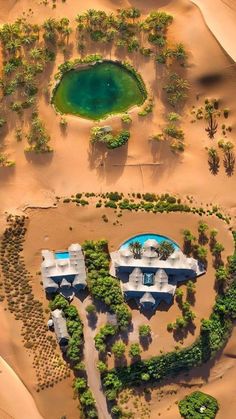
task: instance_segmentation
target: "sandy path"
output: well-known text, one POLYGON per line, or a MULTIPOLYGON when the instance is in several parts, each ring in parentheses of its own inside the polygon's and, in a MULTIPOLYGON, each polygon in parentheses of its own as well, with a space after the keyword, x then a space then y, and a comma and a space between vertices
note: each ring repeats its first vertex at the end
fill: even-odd
POLYGON ((85 308, 92 301, 87 298, 83 301, 75 299, 73 303, 78 309, 82 320, 84 325, 86 325, 84 328, 84 361, 86 366, 86 370, 88 378, 88 383, 95 399, 97 408, 99 415, 99 419, 110 419, 111 417, 108 411, 107 406, 106 399, 102 390, 100 375, 96 367, 96 363, 98 360, 97 352, 95 348, 94 341, 94 337, 96 333, 96 329, 92 329, 88 324, 88 321, 85 308))
POLYGON ((0 417, 7 418, 7 411, 9 415, 9 418, 20 419, 42 419, 42 417, 39 413, 32 397, 22 382, 11 367, 8 365, 2 357, 0 357, 0 369, 1 373, 0 388, 0 417), (12 395, 14 399, 14 403, 12 403, 12 395), (2 415, 1 409, 4 411, 2 415))
POLYGON ((217 40, 233 60, 236 61, 236 48, 235 44, 236 28, 235 22, 236 18, 236 7, 235 3, 231 0, 190 0, 199 7, 203 15, 203 17, 207 25, 217 40))

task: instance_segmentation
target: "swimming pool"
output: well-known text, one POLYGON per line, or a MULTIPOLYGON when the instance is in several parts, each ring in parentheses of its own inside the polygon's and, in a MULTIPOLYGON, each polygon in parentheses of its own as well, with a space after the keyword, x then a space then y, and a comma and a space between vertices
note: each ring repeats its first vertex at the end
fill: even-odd
POLYGON ((58 259, 68 259, 69 257, 69 252, 65 251, 66 252, 55 252, 55 258, 58 259))
POLYGON ((173 244, 173 245, 177 250, 179 248, 178 244, 171 239, 165 236, 156 234, 148 233, 146 234, 140 234, 132 237, 123 243, 120 247, 120 249, 124 249, 128 247, 129 247, 130 244, 138 241, 143 247, 143 245, 147 240, 152 239, 156 240, 159 244, 160 243, 164 241, 167 241, 173 244))

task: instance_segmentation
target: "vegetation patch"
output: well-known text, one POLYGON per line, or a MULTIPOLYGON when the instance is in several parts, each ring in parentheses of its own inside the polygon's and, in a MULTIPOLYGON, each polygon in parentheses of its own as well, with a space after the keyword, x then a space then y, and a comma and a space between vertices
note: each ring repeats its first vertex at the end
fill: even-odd
POLYGON ((109 275, 109 257, 107 245, 107 241, 103 240, 101 241, 87 241, 83 244, 83 248, 85 255, 85 260, 88 272, 88 287, 90 292, 94 299, 104 302, 112 312, 116 314, 118 325, 121 330, 127 329, 131 319, 131 314, 126 304, 125 304, 123 295, 120 286, 119 280, 109 275))
POLYGON ((200 419, 205 418, 214 419, 219 409, 218 401, 213 397, 207 394, 200 391, 196 391, 187 396, 182 400, 178 403, 180 415, 185 419, 200 419))

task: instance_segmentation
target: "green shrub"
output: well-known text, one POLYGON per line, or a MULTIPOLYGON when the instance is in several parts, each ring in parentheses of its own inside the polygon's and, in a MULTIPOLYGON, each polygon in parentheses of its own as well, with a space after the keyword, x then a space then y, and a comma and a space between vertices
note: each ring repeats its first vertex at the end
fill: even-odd
POLYGON ((121 341, 119 341, 115 342, 112 346, 112 351, 115 356, 115 357, 119 358, 123 357, 123 356, 125 352, 126 345, 121 341))
POLYGON ((140 325, 139 328, 139 336, 142 337, 146 337, 150 335, 151 331, 151 329, 149 325, 140 325))
POLYGON ((131 345, 129 351, 129 353, 130 357, 134 358, 139 356, 141 352, 141 351, 140 347, 138 343, 134 343, 132 344, 131 345))
POLYGON ((207 394, 200 391, 195 391, 189 395, 179 402, 178 407, 179 405, 179 411, 181 416, 186 419, 202 419, 200 418, 214 419, 219 409, 218 401, 213 397, 207 394))

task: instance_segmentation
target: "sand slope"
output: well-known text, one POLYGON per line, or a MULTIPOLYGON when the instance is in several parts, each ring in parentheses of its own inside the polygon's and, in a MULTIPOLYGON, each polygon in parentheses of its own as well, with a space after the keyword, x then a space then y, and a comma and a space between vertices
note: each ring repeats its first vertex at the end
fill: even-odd
POLYGON ((0 417, 5 419, 6 417, 17 419, 42 419, 42 417, 39 413, 34 402, 33 398, 19 378, 13 370, 5 361, 1 356, 0 358, 0 369, 1 373, 0 386, 0 404, 3 414, 0 410, 0 417), (6 411, 9 413, 7 417, 6 411))
POLYGON ((199 7, 203 15, 205 21, 207 25, 217 40, 220 44, 234 61, 236 61, 236 47, 235 43, 236 29, 235 20, 236 22, 236 5, 235 1, 231 0, 190 0, 199 7))

